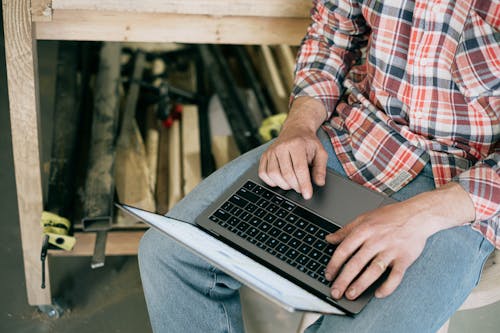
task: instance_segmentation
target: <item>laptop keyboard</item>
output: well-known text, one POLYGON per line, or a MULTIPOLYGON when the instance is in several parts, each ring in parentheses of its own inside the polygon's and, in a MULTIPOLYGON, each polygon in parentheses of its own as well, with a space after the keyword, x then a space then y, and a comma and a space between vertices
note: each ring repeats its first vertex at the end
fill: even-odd
POLYGON ((249 180, 214 212, 209 218, 221 226, 297 269, 327 286, 331 283, 324 278, 324 271, 334 251, 335 247, 325 241, 325 236, 339 229, 338 227, 315 214, 302 208, 284 197, 265 188, 249 180))

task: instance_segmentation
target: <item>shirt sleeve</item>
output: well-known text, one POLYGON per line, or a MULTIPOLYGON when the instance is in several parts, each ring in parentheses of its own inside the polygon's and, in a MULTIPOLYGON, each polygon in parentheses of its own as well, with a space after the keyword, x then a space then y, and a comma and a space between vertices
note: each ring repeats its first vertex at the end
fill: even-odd
POLYGON ((498 216, 500 212, 500 145, 496 151, 477 163, 471 168, 458 176, 458 182, 469 194, 474 204, 476 213, 475 220, 476 223, 494 218, 498 216))
POLYGON ((366 46, 370 30, 365 21, 358 3, 353 0, 339 0, 335 1, 319 0, 313 0, 314 6, 311 12, 312 21, 302 42, 296 63, 294 87, 290 99, 290 105, 296 97, 307 96, 316 98, 322 101, 326 108, 329 119, 343 91, 342 84, 348 70, 360 57, 362 47, 366 46))

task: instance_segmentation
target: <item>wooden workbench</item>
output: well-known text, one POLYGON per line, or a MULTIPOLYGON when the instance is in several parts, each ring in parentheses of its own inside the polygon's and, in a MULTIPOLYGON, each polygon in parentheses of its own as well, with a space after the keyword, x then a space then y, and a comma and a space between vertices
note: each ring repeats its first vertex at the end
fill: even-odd
MULTIPOLYGON (((40 154, 40 142, 44 135, 40 132, 36 40, 71 40, 204 43, 249 44, 284 44, 297 45, 304 35, 309 21, 310 0, 140 0, 2 0, 4 21, 4 27, 14 162, 24 263, 28 300, 31 305, 51 304, 50 282, 46 289, 40 289, 41 266, 40 255, 42 236, 40 221, 43 206, 40 154)), ((109 255, 131 254, 136 252, 141 232, 110 233, 106 250, 109 255)), ((93 234, 77 234, 78 244, 72 255, 90 255, 93 247, 93 234)))

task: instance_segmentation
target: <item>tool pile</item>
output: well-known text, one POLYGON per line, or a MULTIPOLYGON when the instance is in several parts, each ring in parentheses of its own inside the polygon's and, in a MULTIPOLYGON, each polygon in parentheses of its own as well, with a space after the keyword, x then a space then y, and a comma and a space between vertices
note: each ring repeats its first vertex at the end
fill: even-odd
POLYGON ((47 213, 42 222, 47 238, 41 255, 44 259, 47 247, 58 247, 69 251, 74 243, 70 235, 76 230, 97 233, 92 268, 104 266, 106 236, 111 230, 144 228, 143 224, 115 210, 113 203, 117 201, 148 210, 165 213, 206 176, 235 157, 276 136, 286 116, 288 97, 293 78, 294 49, 288 46, 252 46, 184 45, 175 44, 159 45, 61 42, 59 46, 56 94, 53 122, 53 140, 50 165, 45 171, 48 182, 48 193, 45 205, 47 213), (64 221, 78 221, 71 226, 64 221))

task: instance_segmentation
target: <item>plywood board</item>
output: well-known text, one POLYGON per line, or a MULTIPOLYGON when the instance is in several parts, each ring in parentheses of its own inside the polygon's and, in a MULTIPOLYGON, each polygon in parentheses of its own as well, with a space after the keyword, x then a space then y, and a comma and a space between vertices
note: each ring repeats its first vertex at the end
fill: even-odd
POLYGON ((169 186, 168 199, 169 205, 168 203, 169 210, 183 197, 182 184, 182 164, 181 145, 181 141, 180 120, 173 121, 172 127, 168 129, 169 139, 168 145, 169 161, 168 180, 169 186))

